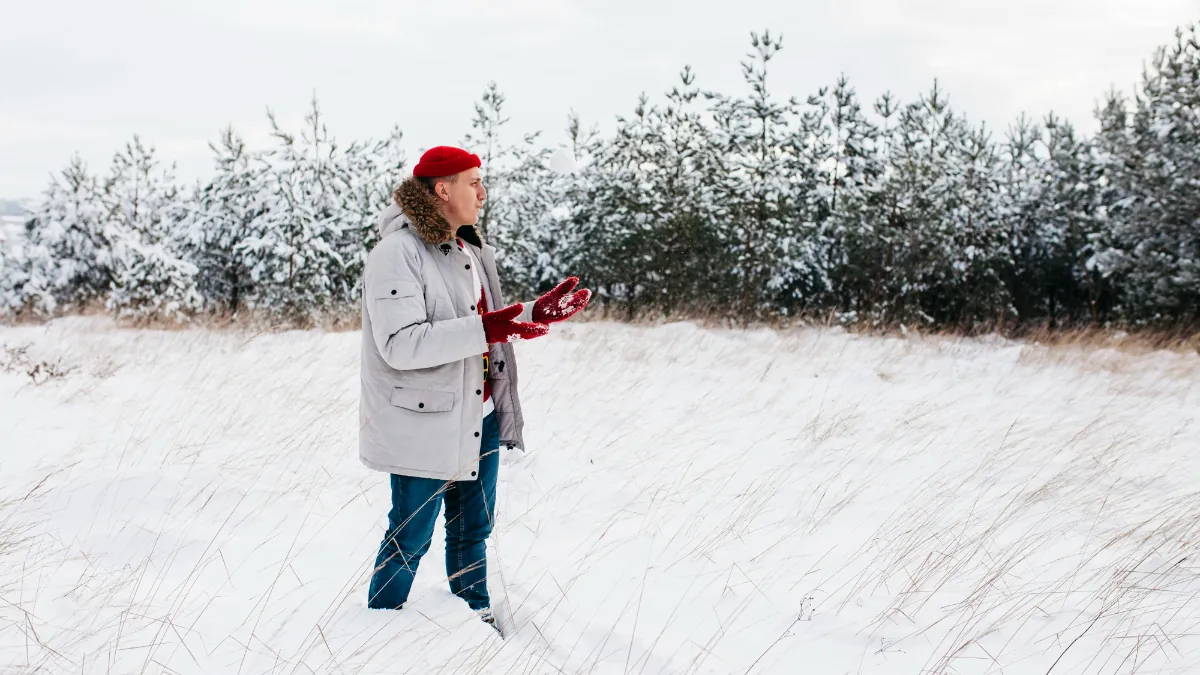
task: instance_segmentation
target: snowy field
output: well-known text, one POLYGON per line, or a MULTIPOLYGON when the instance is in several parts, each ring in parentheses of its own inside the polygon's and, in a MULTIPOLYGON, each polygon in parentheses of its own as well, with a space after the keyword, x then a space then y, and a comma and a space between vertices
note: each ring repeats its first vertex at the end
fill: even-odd
POLYGON ((518 634, 502 642, 446 589, 439 533, 420 571, 410 608, 399 613, 365 610, 366 585, 389 505, 386 480, 361 466, 356 456, 358 334, 125 331, 99 319, 0 329, 0 602, 0 673, 538 673, 1073 674, 1200 673, 1200 359, 1195 355, 1049 349, 994 340, 882 339, 817 329, 786 333, 711 331, 684 324, 649 328, 600 323, 566 326, 544 340, 519 345, 530 451, 503 456, 497 542, 506 593, 521 623, 518 634))

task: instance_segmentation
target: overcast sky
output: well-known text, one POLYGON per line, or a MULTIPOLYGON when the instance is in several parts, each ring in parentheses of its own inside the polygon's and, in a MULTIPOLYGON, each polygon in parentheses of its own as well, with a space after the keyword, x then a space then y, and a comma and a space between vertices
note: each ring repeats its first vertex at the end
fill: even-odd
POLYGON ((136 133, 155 145, 187 181, 206 175, 211 164, 207 143, 230 123, 254 144, 266 143, 266 108, 296 127, 314 91, 337 138, 378 137, 399 124, 413 160, 420 148, 461 142, 473 115, 473 103, 491 79, 507 94, 512 130, 545 130, 548 142, 560 143, 569 110, 608 129, 615 114, 630 112, 640 91, 656 95, 672 86, 684 64, 695 68, 700 87, 731 93, 741 90, 739 62, 749 49, 749 32, 766 28, 784 35, 784 49, 772 64, 776 92, 803 97, 845 73, 864 99, 888 90, 909 101, 939 78, 955 108, 1001 132, 1022 111, 1037 117, 1052 109, 1090 130, 1094 103, 1110 87, 1131 91, 1156 46, 1172 40, 1175 27, 1200 18, 1200 0, 604 0, 557 2, 546 0, 342 0, 336 4, 283 0, 134 1, 74 2, 0 0, 0 197, 35 197, 76 150, 96 169, 106 169, 113 151, 136 133))

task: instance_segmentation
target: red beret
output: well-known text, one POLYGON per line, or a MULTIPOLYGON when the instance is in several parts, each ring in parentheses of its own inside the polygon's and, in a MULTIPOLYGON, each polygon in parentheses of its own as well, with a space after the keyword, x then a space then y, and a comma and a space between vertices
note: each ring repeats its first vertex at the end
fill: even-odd
POLYGON ((456 147, 444 146, 437 146, 426 151, 413 171, 414 177, 426 177, 437 178, 455 175, 469 169, 481 167, 481 161, 478 156, 456 147))

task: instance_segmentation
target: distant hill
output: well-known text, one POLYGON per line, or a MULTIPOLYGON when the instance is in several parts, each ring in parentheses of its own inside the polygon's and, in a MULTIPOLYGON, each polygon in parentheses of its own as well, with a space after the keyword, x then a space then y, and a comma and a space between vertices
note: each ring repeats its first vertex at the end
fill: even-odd
POLYGON ((32 205, 31 200, 16 200, 0 199, 0 217, 23 217, 32 205))

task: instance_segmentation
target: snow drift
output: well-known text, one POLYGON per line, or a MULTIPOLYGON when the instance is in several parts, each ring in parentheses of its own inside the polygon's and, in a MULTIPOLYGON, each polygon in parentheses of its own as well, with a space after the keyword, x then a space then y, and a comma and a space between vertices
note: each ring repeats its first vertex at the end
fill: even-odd
POLYGON ((503 456, 497 541, 505 589, 521 630, 503 642, 446 589, 438 535, 421 568, 410 609, 397 613, 366 610, 366 584, 389 504, 386 480, 356 461, 357 333, 122 330, 99 318, 0 329, 0 672, 57 673, 1007 673, 1186 673, 1200 668, 1200 498, 1199 360, 1193 355, 1052 349, 997 340, 882 339, 826 330, 734 332, 677 324, 650 328, 611 324, 567 325, 541 341, 519 344, 530 451, 503 456))

